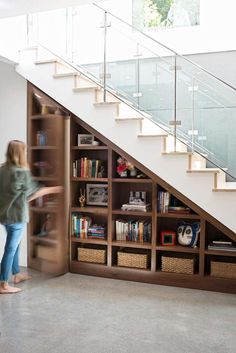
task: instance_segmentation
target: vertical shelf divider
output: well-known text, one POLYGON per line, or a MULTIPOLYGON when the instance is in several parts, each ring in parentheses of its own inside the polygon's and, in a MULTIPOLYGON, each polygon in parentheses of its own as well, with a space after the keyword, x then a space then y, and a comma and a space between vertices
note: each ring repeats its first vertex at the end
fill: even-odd
POLYGON ((107 266, 110 267, 112 266, 112 239, 113 235, 112 233, 113 229, 112 224, 112 165, 113 163, 112 158, 113 152, 112 154, 112 150, 109 146, 108 151, 108 209, 107 228, 107 266))
POLYGON ((157 184, 154 182, 152 182, 152 241, 151 260, 151 272, 156 272, 156 266, 157 268, 156 259, 156 252, 157 234, 157 184))
POLYGON ((65 225, 66 223, 65 231, 66 229, 68 235, 67 238, 67 247, 68 251, 67 252, 64 248, 65 255, 67 259, 67 269, 68 271, 71 261, 71 218, 70 214, 71 194, 71 183, 70 179, 71 175, 71 167, 70 148, 71 144, 70 133, 70 127, 71 119, 70 115, 69 115, 65 117, 65 152, 64 150, 65 156, 64 158, 65 162, 64 172, 64 176, 65 182, 64 180, 65 188, 64 192, 65 198, 64 202, 65 206, 65 225))
POLYGON ((199 256, 199 274, 200 276, 204 276, 205 272, 205 248, 206 230, 206 222, 202 217, 200 220, 200 239, 199 256))

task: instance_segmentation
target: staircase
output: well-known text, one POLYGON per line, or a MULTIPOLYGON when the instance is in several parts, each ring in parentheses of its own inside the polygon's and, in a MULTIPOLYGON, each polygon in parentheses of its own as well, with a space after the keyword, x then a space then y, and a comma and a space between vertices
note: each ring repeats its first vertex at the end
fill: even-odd
POLYGON ((236 193, 236 182, 226 182, 224 170, 217 168, 207 168, 204 156, 189 152, 184 141, 178 140, 176 145, 173 137, 165 126, 159 125, 152 121, 149 116, 131 106, 108 90, 105 103, 103 99, 104 92, 100 84, 88 78, 87 74, 78 70, 57 58, 39 60, 40 54, 40 47, 32 47, 22 51, 20 61, 16 66, 16 71, 25 78, 89 125, 156 175, 191 201, 213 220, 224 229, 232 239, 236 241, 236 219, 235 215, 236 193))

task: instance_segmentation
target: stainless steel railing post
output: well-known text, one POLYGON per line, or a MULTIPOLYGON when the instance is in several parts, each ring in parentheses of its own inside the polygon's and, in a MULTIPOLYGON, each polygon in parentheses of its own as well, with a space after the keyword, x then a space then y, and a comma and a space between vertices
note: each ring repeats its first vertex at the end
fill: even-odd
POLYGON ((174 152, 176 152, 177 148, 177 141, 176 137, 177 131, 177 63, 176 56, 175 54, 174 61, 174 152))
POLYGON ((107 11, 105 11, 104 14, 104 48, 103 69, 103 102, 106 102, 106 71, 107 49, 107 11))

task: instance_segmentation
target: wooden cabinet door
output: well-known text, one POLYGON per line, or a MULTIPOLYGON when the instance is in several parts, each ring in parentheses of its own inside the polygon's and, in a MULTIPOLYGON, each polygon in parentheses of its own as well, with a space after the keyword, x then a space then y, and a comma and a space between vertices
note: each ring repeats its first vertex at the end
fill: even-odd
MULTIPOLYGON (((30 222, 28 228, 28 266, 45 273, 49 273, 53 275, 59 275, 68 271, 68 200, 67 196, 68 192, 68 183, 67 176, 68 172, 66 161, 69 156, 69 152, 67 148, 68 140, 66 135, 69 122, 68 116, 58 114, 54 113, 46 114, 39 111, 37 115, 33 109, 29 115, 28 124, 29 158, 30 165, 34 179, 44 186, 54 186, 59 185, 63 187, 63 192, 60 194, 51 194, 35 200, 30 203, 30 222)), ((30 94, 32 100, 35 90, 33 88, 30 94)))

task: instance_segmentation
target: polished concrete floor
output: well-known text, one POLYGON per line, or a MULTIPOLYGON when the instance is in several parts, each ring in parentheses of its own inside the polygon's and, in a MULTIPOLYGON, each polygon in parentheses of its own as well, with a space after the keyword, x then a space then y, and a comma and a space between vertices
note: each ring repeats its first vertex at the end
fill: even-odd
POLYGON ((6 353, 236 353, 236 295, 145 284, 70 274, 55 278, 48 278, 32 270, 33 280, 20 284, 23 289, 21 293, 13 295, 0 295, 0 353, 6 353))

